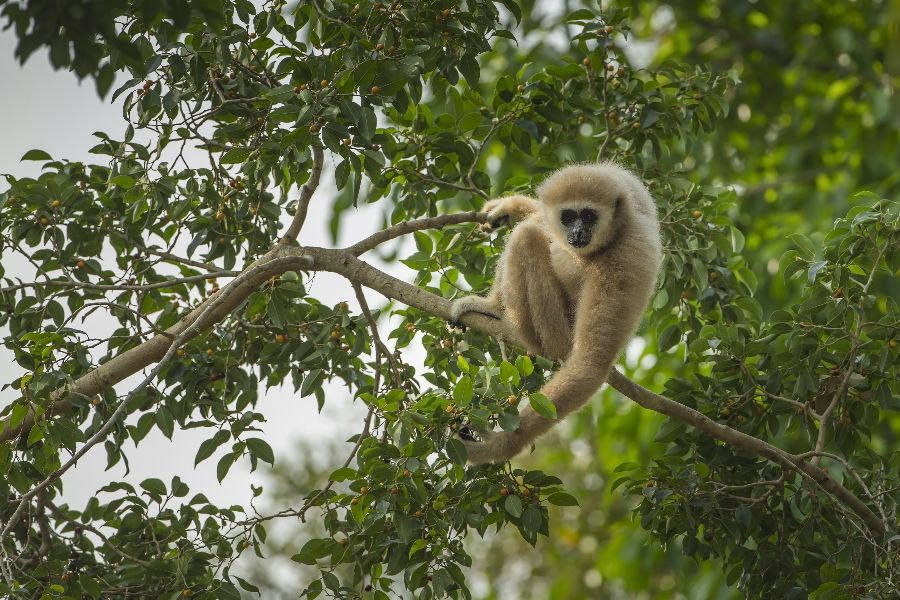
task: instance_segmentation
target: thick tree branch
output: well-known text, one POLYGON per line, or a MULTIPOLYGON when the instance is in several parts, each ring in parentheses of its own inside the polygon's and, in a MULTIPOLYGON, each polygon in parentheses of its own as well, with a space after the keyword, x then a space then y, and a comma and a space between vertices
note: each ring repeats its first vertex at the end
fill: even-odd
MULTIPOLYGON (((445 319, 450 317, 450 301, 387 274, 358 259, 357 255, 383 242, 413 231, 455 223, 483 221, 483 214, 465 213, 403 223, 378 233, 346 249, 304 248, 279 244, 268 254, 220 291, 216 305, 208 310, 209 299, 166 332, 183 342, 224 318, 268 278, 290 270, 330 271, 342 275, 352 283, 364 286, 423 311, 445 319)), ((808 477, 858 515, 872 533, 881 534, 887 529, 885 523, 857 497, 820 468, 810 463, 805 455, 793 455, 766 442, 723 425, 689 407, 649 391, 613 369, 608 380, 611 386, 641 406, 685 423, 740 450, 763 457, 808 477)), ((69 393, 91 397, 174 351, 172 338, 160 335, 118 356, 79 379, 65 389, 54 392, 50 415, 70 406, 64 396, 69 393)), ((463 316, 463 324, 505 341, 518 344, 516 333, 503 322, 480 314, 470 313, 463 316)), ((9 440, 34 424, 30 416, 22 426, 0 432, 0 441, 9 440)))
MULTIPOLYGON (((298 252, 288 256, 272 256, 267 259, 262 259, 224 287, 215 295, 205 301, 165 332, 113 358, 66 386, 51 393, 50 404, 45 414, 49 416, 70 410, 73 405, 67 400, 70 395, 85 398, 90 398, 161 359, 172 344, 173 340, 194 324, 202 314, 202 318, 194 329, 198 333, 223 319, 269 278, 291 269, 301 269, 308 265, 308 259, 298 252), (207 312, 206 308, 218 297, 224 298, 212 311, 207 312)), ((28 414, 20 425, 11 428, 7 419, 0 429, 0 443, 13 439, 34 425, 34 414, 28 414)))

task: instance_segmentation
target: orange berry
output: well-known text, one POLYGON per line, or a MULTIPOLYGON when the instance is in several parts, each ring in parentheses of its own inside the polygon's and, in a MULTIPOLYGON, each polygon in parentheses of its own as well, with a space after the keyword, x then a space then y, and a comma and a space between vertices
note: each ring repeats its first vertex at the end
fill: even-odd
POLYGON ((381 93, 381 87, 376 85, 371 87, 371 94, 373 95, 377 95, 381 93))
POLYGON ((582 62, 585 67, 589 67, 591 66, 591 62, 590 58, 586 57, 585 57, 582 62))
POLYGON ((87 265, 86 266, 86 261, 83 259, 79 259, 76 263, 77 268, 80 269, 85 269, 87 265))
POLYGON ((699 219, 701 218, 703 214, 702 211, 698 210, 694 210, 692 214, 692 215, 694 219, 699 219))

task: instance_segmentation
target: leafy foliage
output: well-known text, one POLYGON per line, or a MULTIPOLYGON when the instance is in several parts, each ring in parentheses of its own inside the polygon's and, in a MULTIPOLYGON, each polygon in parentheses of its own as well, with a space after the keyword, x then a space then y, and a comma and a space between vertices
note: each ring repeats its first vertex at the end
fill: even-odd
MULTIPOLYGON (((1 201, 0 249, 25 255, 35 271, 26 282, 2 268, 5 340, 26 375, 4 383, 22 396, 2 409, 0 456, 5 593, 77 596, 237 597, 258 587, 232 571, 241 553, 266 555, 269 520, 320 515, 319 533, 289 551, 298 568, 315 567, 302 596, 387 598, 408 589, 418 597, 472 597, 465 570, 473 565, 469 534, 514 528, 530 546, 552 533, 553 507, 587 505, 588 495, 568 488, 560 478, 580 467, 550 457, 547 466, 466 467, 460 426, 515 428, 520 404, 553 418, 554 407, 537 391, 556 365, 472 332, 449 331, 442 319, 414 307, 395 309, 396 326, 383 341, 366 304, 326 306, 307 291, 310 274, 292 269, 255 287, 210 328, 183 324, 240 289, 218 285, 279 248, 284 217, 302 216, 325 150, 334 166, 333 231, 351 205, 382 202, 386 227, 461 209, 477 209, 490 194, 531 190, 546 173, 568 160, 616 159, 639 172, 660 201, 667 260, 646 330, 646 350, 670 397, 737 431, 769 441, 803 461, 819 462, 883 520, 887 533, 870 531, 856 512, 792 470, 717 442, 677 421, 662 421, 654 445, 624 432, 654 430, 660 420, 622 425, 624 445, 641 445, 641 453, 622 466, 598 464, 597 469, 631 494, 641 526, 663 545, 676 540, 685 556, 720 559, 726 582, 755 597, 889 596, 897 579, 896 493, 900 471, 896 442, 898 308, 893 266, 898 264, 898 207, 880 195, 860 195, 826 236, 794 234, 774 284, 756 254, 761 242, 744 200, 730 187, 697 185, 702 180, 731 183, 735 165, 697 164, 735 130, 727 99, 745 94, 737 72, 669 61, 643 68, 629 62, 624 41, 634 35, 623 11, 576 10, 553 23, 539 23, 530 3, 490 2, 271 2, 261 9, 241 0, 231 3, 103 3, 87 31, 65 20, 65 35, 49 39, 59 22, 32 4, 7 3, 5 13, 17 27, 23 59, 40 44, 50 44, 54 63, 95 77, 102 94, 118 68, 132 75, 116 92, 128 124, 120 140, 102 133, 94 150, 105 164, 71 163, 32 149, 22 159, 45 162, 37 178, 8 177, 1 201), (193 461, 223 479, 238 460, 271 465, 278 459, 260 433, 259 390, 284 384, 324 405, 326 380, 343 381, 370 412, 346 462, 320 485, 271 515, 244 506, 218 507, 179 480, 111 483, 81 509, 62 503, 60 479, 72 453, 103 441, 110 466, 122 459, 125 441, 141 442, 153 428, 170 437, 177 427, 209 430, 193 461), (134 372, 111 371, 92 393, 78 392, 98 366, 131 352, 144 353, 183 338, 142 385, 120 395, 111 386, 134 372), (517 47, 516 24, 567 34, 561 56, 517 47), (118 321, 115 333, 100 338, 81 320, 98 310, 118 321), (406 363, 400 350, 415 342, 428 350, 422 369, 406 363), (187 144, 203 151, 198 162, 183 151, 187 144), (797 301, 778 305, 768 293, 797 301)), ((446 297, 487 287, 503 242, 463 223, 413 235, 417 251, 402 258, 420 288, 446 297)), ((628 513, 620 495, 614 513, 628 513)))

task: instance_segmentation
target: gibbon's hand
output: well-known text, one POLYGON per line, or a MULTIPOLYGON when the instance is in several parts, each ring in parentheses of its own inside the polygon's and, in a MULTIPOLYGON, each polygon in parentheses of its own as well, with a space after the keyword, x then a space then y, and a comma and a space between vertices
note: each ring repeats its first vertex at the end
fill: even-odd
POLYGON ((486 214, 488 218, 487 222, 482 224, 481 227, 485 232, 490 232, 501 227, 508 225, 510 221, 509 204, 504 198, 489 200, 483 207, 482 212, 486 214))

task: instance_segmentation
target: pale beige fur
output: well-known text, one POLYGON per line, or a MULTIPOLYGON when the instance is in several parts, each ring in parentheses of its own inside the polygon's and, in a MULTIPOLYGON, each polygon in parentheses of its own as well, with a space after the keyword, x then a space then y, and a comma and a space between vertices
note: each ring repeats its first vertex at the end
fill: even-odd
MULTIPOLYGON (((638 325, 655 286, 662 255, 656 206, 645 187, 632 173, 612 163, 570 165, 554 173, 538 189, 540 200, 518 195, 490 201, 483 207, 493 225, 507 217, 525 219, 515 226, 500 259, 493 287, 486 297, 468 296, 455 300, 452 317, 457 321, 464 312, 477 311, 509 321, 529 351, 563 361, 562 365, 541 390, 556 406, 558 421, 579 408, 603 385, 616 359, 638 325), (560 218, 562 208, 581 209, 591 207, 599 214, 590 244, 580 249, 568 244, 560 218)), ((519 428, 513 432, 483 432, 481 442, 465 442, 470 463, 497 462, 512 458, 555 424, 527 407, 521 412, 519 428)))

